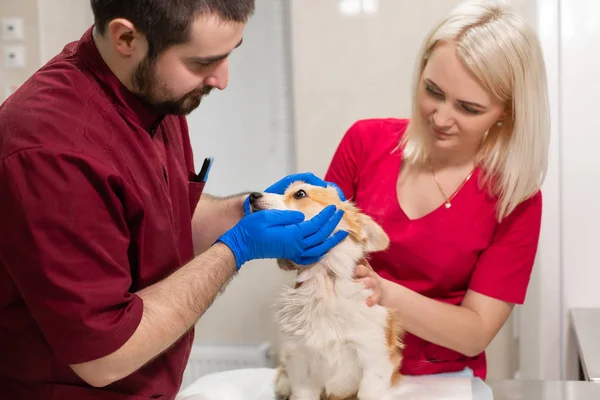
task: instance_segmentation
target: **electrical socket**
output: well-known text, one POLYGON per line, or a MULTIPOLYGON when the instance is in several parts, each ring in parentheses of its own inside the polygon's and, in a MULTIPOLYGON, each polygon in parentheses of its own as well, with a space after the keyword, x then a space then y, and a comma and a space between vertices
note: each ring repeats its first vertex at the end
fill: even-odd
POLYGON ((15 17, 13 18, 4 18, 0 19, 0 37, 4 40, 24 40, 24 26, 23 19, 15 17))
POLYGON ((25 45, 8 45, 4 46, 3 57, 3 63, 6 68, 21 68, 25 67, 25 45))

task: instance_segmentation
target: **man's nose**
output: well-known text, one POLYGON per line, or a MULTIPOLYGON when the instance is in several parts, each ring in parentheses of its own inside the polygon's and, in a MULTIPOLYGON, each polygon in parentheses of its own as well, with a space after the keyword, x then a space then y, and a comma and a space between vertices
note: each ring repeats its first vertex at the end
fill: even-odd
POLYGON ((218 63, 213 70, 210 75, 206 80, 205 84, 214 87, 218 88, 219 90, 223 90, 227 87, 228 83, 228 72, 229 74, 228 57, 218 63))

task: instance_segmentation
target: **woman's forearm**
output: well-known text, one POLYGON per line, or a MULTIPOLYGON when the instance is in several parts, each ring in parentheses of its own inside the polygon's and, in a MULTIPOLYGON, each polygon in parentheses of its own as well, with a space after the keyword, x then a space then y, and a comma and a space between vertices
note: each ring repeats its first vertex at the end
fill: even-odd
POLYGON ((404 329, 414 335, 430 342, 450 349, 471 357, 480 354, 487 346, 491 340, 489 333, 485 332, 482 318, 474 311, 466 307, 452 305, 435 300, 429 298, 388 280, 382 279, 382 292, 381 305, 394 309, 397 314, 404 329))

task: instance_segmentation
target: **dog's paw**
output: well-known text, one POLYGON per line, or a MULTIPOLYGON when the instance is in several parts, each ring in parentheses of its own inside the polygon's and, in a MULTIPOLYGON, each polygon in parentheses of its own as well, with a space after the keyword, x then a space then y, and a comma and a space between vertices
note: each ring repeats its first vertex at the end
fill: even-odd
POLYGON ((278 370, 274 385, 275 391, 275 400, 290 400, 291 396, 291 387, 288 375, 284 368, 280 367, 278 370))
POLYGON ((357 395, 358 400, 392 400, 393 398, 390 390, 378 389, 374 388, 370 390, 361 390, 357 395))
POLYGON ((394 396, 392 394, 386 393, 382 395, 378 395, 374 396, 370 394, 366 395, 358 395, 357 400, 394 400, 394 396))
POLYGON ((289 394, 284 394, 276 391, 275 394, 275 400, 291 400, 291 393, 289 394))
POLYGON ((291 396, 289 395, 287 395, 276 392, 275 395, 275 400, 291 400, 291 396))

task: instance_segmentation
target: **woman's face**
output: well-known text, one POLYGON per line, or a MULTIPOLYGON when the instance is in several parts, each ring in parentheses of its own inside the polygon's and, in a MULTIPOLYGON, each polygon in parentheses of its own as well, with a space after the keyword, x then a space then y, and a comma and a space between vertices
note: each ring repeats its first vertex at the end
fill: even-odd
POLYGON ((422 74, 418 92, 418 103, 421 115, 427 123, 427 130, 425 134, 430 136, 433 149, 471 152, 476 150, 480 144, 485 133, 495 124, 505 116, 505 105, 485 89, 479 82, 466 68, 457 55, 456 42, 441 42, 433 50, 422 74))

